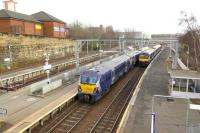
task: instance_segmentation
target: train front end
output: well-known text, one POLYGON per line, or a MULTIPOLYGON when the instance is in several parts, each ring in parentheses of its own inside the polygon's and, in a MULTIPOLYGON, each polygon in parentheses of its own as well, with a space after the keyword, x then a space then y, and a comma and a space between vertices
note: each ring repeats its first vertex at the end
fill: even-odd
POLYGON ((151 59, 149 55, 145 53, 143 53, 139 55, 139 65, 142 66, 148 66, 151 61, 151 59))
POLYGON ((84 72, 80 75, 80 77, 78 87, 78 98, 80 101, 89 102, 93 103, 93 102, 97 101, 100 98, 101 94, 100 96, 100 91, 98 79, 98 73, 95 71, 89 70, 84 72))

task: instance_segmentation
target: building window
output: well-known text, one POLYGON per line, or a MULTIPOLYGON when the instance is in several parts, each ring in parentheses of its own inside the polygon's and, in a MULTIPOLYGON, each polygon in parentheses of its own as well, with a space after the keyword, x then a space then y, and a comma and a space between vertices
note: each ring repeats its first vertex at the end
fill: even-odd
POLYGON ((64 33, 65 32, 65 28, 54 27, 54 32, 63 32, 64 33))
POLYGON ((12 33, 18 34, 22 34, 22 26, 12 26, 11 29, 12 33))
POLYGON ((40 24, 35 24, 35 29, 37 30, 41 30, 42 29, 42 25, 40 24))
POLYGON ((54 32, 59 32, 59 27, 54 27, 54 32))

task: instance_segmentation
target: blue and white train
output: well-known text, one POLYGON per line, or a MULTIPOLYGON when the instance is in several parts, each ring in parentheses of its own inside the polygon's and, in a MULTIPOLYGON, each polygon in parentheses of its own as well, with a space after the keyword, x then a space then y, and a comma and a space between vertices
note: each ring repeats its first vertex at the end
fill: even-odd
POLYGON ((136 64, 138 63, 140 51, 135 51, 130 53, 122 55, 113 59, 110 61, 105 62, 92 69, 85 71, 82 73, 81 73, 78 86, 78 97, 80 101, 93 102, 95 102, 101 98, 103 94, 105 94, 109 89, 112 84, 113 84, 125 73, 136 64))

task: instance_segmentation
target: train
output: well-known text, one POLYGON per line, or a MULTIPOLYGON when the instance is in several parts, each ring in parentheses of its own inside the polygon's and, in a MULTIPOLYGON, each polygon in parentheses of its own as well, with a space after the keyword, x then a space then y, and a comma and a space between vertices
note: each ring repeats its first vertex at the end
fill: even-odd
MULTIPOLYGON (((108 92, 111 86, 112 85, 116 82, 118 81, 121 76, 126 73, 137 64, 141 63, 139 62, 140 54, 143 52, 141 51, 133 51, 128 53, 127 53, 117 57, 109 61, 104 62, 101 64, 89 70, 87 70, 81 73, 79 78, 78 89, 78 97, 79 101, 82 101, 89 102, 93 103, 99 100, 104 94, 108 92)), ((157 49, 156 47, 155 51, 157 49)))
POLYGON ((144 66, 144 67, 148 66, 155 56, 160 52, 162 47, 160 46, 162 45, 157 45, 153 46, 153 48, 149 48, 141 52, 139 56, 139 64, 140 66, 144 66))

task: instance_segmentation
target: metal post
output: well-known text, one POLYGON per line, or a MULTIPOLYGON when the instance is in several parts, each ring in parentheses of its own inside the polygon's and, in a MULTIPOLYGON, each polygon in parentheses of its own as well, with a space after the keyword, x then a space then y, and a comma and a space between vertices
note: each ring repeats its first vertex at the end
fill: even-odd
POLYGON ((155 117, 154 106, 155 96, 153 96, 152 99, 152 107, 151 120, 151 133, 156 133, 155 126, 155 117))
POLYGON ((46 69, 47 77, 47 82, 49 85, 50 81, 50 69, 48 61, 49 61, 49 55, 46 51, 45 57, 46 55, 45 62, 45 66, 48 67, 44 69, 46 69))
POLYGON ((173 77, 172 80, 172 90, 173 92, 174 81, 173 77))
POLYGON ((119 38, 119 45, 120 51, 121 53, 124 49, 124 35, 120 37, 119 38))
POLYGON ((188 98, 187 101, 187 108, 186 117, 186 121, 185 125, 186 123, 185 127, 186 133, 188 133, 187 128, 188 130, 187 126, 188 128, 188 120, 189 114, 190 102, 188 98))
POLYGON ((175 42, 176 53, 175 54, 175 70, 177 67, 177 62, 179 54, 178 51, 178 43, 175 42))
POLYGON ((125 41, 123 36, 122 43, 122 50, 124 53, 125 47, 125 41))
POLYGON ((88 53, 88 41, 86 41, 87 49, 87 55, 88 53))
POLYGON ((141 46, 143 49, 143 38, 142 36, 141 42, 141 46))
POLYGON ((170 56, 168 57, 172 57, 171 48, 172 50, 171 44, 172 46, 172 42, 170 40, 170 56))
POLYGON ((11 65, 13 61, 12 57, 12 55, 11 46, 13 45, 9 45, 9 55, 11 65))
POLYGON ((119 37, 119 43, 118 41, 119 45, 119 50, 121 53, 121 48, 122 50, 121 45, 121 37, 119 37))
POLYGON ((186 92, 188 92, 189 80, 190 79, 187 79, 187 83, 186 92))
POLYGON ((79 55, 80 45, 80 41, 76 41, 75 44, 76 42, 75 47, 75 52, 76 66, 76 73, 80 72, 79 71, 79 55))
POLYGON ((93 41, 91 41, 92 46, 92 50, 94 50, 93 47, 93 41))
POLYGON ((151 116, 151 133, 156 133, 155 128, 155 113, 152 113, 151 116))

